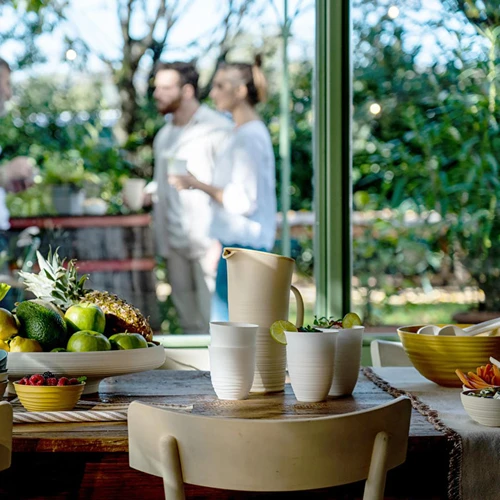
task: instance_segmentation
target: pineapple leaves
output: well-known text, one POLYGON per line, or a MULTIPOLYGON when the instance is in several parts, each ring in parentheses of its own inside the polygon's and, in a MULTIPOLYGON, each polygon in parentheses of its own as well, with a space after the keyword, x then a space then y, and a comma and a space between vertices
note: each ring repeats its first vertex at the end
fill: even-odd
POLYGON ((61 259, 58 254, 58 248, 53 253, 50 247, 46 260, 37 250, 37 257, 40 270, 38 274, 26 272, 20 272, 19 274, 27 289, 33 293, 40 299, 48 301, 61 308, 66 309, 81 299, 84 294, 84 284, 88 277, 86 274, 79 278, 75 264, 76 260, 71 260, 66 263, 66 259, 61 259))

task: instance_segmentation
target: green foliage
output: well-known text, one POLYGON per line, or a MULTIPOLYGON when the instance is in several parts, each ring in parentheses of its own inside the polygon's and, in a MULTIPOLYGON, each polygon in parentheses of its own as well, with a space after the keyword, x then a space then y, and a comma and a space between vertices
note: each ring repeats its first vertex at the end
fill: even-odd
MULTIPOLYGON (((291 99, 290 107, 291 137, 291 171, 290 202, 292 210, 311 210, 313 194, 312 137, 312 75, 313 69, 311 61, 304 60, 293 65, 290 69, 290 77, 291 99)), ((280 127, 279 123, 280 105, 280 99, 279 92, 277 91, 270 95, 269 99, 261 110, 261 114, 270 131, 276 159, 277 175, 277 192, 281 193, 281 164, 279 152, 279 139, 280 127)), ((278 196, 278 210, 281 202, 278 196)))
POLYGON ((91 80, 78 84, 67 82, 57 82, 48 78, 27 81, 15 89, 18 103, 9 115, 0 120, 1 161, 20 155, 26 155, 35 159, 40 172, 39 183, 25 192, 7 196, 7 204, 13 216, 25 216, 54 213, 49 191, 44 186, 68 183, 85 189, 89 197, 100 197, 111 204, 107 213, 119 213, 128 211, 121 203, 121 191, 124 178, 130 176, 134 169, 127 157, 127 153, 118 147, 109 124, 105 124, 102 119, 104 102, 100 83, 91 80))

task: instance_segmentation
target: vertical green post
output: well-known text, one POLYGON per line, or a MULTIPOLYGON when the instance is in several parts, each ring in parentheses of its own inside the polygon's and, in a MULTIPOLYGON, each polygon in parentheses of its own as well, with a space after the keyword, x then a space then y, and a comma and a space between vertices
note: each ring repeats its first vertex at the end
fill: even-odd
POLYGON ((282 29, 283 49, 283 74, 281 86, 280 101, 280 126, 279 149, 281 164, 281 201, 282 215, 281 238, 281 246, 282 254, 289 257, 291 253, 290 236, 290 231, 287 214, 290 208, 290 184, 291 166, 290 157, 291 153, 290 142, 290 100, 289 79, 288 56, 288 48, 289 26, 290 21, 288 17, 288 0, 284 0, 284 17, 282 29))
POLYGON ((315 232, 315 275, 317 291, 316 314, 339 317, 351 310, 352 247, 352 196, 351 165, 352 161, 351 140, 351 112, 352 100, 351 81, 352 77, 350 48, 351 42, 351 29, 350 0, 316 0, 316 39, 314 152, 315 232))

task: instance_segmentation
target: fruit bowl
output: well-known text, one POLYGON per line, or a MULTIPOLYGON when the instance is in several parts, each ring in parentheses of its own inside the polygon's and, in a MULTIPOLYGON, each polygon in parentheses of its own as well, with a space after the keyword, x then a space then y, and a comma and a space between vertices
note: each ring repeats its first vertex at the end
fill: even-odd
MULTIPOLYGON (((489 364, 490 355, 500 360, 500 337, 478 336, 467 337, 463 336, 449 336, 421 335, 416 333, 423 325, 413 325, 398 328, 398 333, 404 348, 413 365, 423 376, 439 385, 450 387, 461 387, 462 383, 454 371, 458 369, 465 373, 475 371, 478 366, 489 364)), ((456 325, 462 328, 469 325, 456 325)))
MULTIPOLYGON (((84 374, 87 378, 84 394, 90 394, 98 391, 100 381, 104 378, 151 370, 160 367, 165 361, 165 350, 163 346, 156 346, 142 349, 136 349, 109 351, 79 352, 58 352, 54 353, 48 352, 33 353, 27 352, 9 353, 7 365, 10 383, 18 380, 28 374, 40 373, 51 371, 55 376, 78 377, 84 374)), ((15 392, 13 385, 9 383, 9 390, 11 394, 15 392)))
POLYGON ((43 386, 21 385, 14 381, 13 385, 21 403, 26 410, 31 411, 68 411, 73 409, 84 391, 86 384, 82 383, 74 385, 54 386, 41 385, 43 386))

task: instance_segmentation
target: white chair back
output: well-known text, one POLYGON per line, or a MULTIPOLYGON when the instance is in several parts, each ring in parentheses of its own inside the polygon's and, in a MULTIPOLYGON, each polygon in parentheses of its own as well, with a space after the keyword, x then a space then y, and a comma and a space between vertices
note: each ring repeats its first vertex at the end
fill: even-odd
POLYGON ((386 404, 358 412, 315 418, 280 420, 239 419, 203 416, 166 410, 133 401, 129 408, 128 418, 130 467, 164 478, 165 497, 169 500, 184 500, 184 482, 196 485, 242 491, 296 491, 330 487, 366 479, 364 500, 382 500, 387 470, 404 463, 406 456, 411 408, 408 398, 400 397, 386 404))
POLYGON ((390 366, 407 367, 411 367, 413 365, 405 351, 403 345, 399 342, 380 340, 374 339, 370 345, 370 351, 373 367, 386 367, 390 366))

